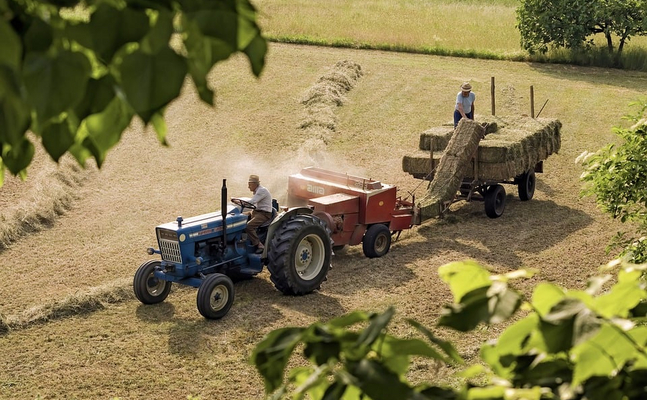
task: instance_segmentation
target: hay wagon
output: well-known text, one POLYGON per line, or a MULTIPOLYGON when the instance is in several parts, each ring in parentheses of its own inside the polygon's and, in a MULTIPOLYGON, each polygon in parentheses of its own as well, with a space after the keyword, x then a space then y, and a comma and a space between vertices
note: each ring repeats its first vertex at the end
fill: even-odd
POLYGON ((525 201, 530 200, 534 194, 536 179, 535 174, 543 172, 543 161, 550 155, 559 151, 561 143, 560 132, 561 124, 558 120, 534 119, 528 117, 508 118, 491 117, 481 123, 470 121, 461 122, 455 131, 452 127, 437 127, 424 132, 420 135, 420 149, 416 154, 408 155, 403 158, 403 170, 416 178, 430 181, 429 193, 420 201, 423 220, 443 214, 452 202, 463 200, 469 201, 476 200, 484 201, 486 215, 491 218, 496 218, 502 215, 505 208, 506 191, 502 184, 516 185, 520 200, 525 201))

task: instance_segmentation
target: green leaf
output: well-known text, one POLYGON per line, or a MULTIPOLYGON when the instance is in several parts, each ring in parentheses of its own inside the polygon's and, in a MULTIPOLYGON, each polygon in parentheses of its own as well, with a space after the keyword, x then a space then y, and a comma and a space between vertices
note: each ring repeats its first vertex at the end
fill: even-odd
POLYGON ((534 313, 508 327, 498 338, 495 348, 500 355, 519 355, 527 353, 530 349, 526 347, 533 332, 538 329, 539 319, 538 315, 534 313))
POLYGON ((501 386, 493 386, 491 387, 481 388, 477 387, 468 389, 466 399, 469 400, 487 400, 504 399, 505 392, 505 388, 501 386))
POLYGON ((304 351, 304 356, 316 364, 321 365, 328 363, 330 361, 336 361, 340 358, 339 354, 341 349, 340 343, 335 341, 329 342, 320 341, 322 342, 307 342, 304 351))
POLYGON ((398 375, 392 372, 376 361, 372 360, 363 359, 356 363, 349 363, 348 367, 348 371, 357 378, 359 384, 359 388, 373 400, 379 400, 408 399, 413 397, 413 390, 406 384, 401 381, 398 375))
POLYGON ((178 96, 182 87, 187 70, 185 60, 168 47, 155 54, 147 54, 141 51, 136 51, 124 57, 123 61, 119 68, 121 76, 122 86, 129 103, 146 124, 156 112, 157 112, 178 96))
POLYGON ((75 108, 74 111, 76 115, 79 119, 83 119, 89 115, 99 113, 103 111, 108 106, 115 96, 115 89, 116 83, 112 75, 108 74, 98 79, 90 79, 87 85, 85 94, 83 98, 75 108))
POLYGON ((597 333, 600 327, 600 322, 594 313, 586 307, 586 305, 579 300, 570 298, 564 298, 550 309, 552 310, 542 318, 540 326, 541 333, 548 351, 552 353, 556 353, 569 350, 572 346, 584 342, 597 333))
POLYGON ((251 361, 265 380, 265 387, 266 393, 271 393, 281 386, 285 367, 295 347, 301 338, 304 328, 283 328, 271 332, 257 345, 252 354, 251 361))
POLYGON ((454 297, 454 302, 461 302, 464 295, 476 289, 491 286, 490 273, 484 268, 474 261, 464 261, 462 262, 454 262, 441 266, 438 270, 439 276, 449 285, 454 297))
POLYGON ((24 61, 23 78, 28 94, 28 98, 37 113, 38 121, 42 123, 77 105, 82 99, 86 89, 86 85, 91 71, 88 59, 80 53, 62 50, 54 54, 34 53, 28 53, 24 61))
POLYGON ((247 56, 250 62, 253 72, 255 76, 260 76, 265 64, 265 57, 267 53, 268 46, 267 45, 267 41, 261 36, 259 32, 248 45, 244 48, 244 52, 247 56))
POLYGON ((91 115, 84 120, 80 128, 81 134, 84 137, 83 144, 94 156, 100 168, 109 149, 119 142, 122 133, 129 125, 132 119, 133 114, 129 108, 119 97, 115 97, 104 111, 100 113, 91 115))
POLYGON ((141 42, 141 48, 144 53, 151 54, 155 54, 169 46, 169 42, 173 33, 173 13, 165 10, 159 10, 153 19, 155 23, 141 42))
POLYGON ((166 141, 167 129, 163 114, 160 112, 156 112, 152 117, 151 121, 156 132, 159 142, 164 146, 168 146, 168 142, 166 141))
POLYGON ((505 320, 511 316, 517 310, 521 304, 521 296, 513 290, 508 289, 507 285, 502 282, 493 282, 492 287, 481 287, 470 292, 464 295, 460 303, 447 306, 443 308, 438 325, 443 326, 447 326, 457 330, 465 332, 474 329, 480 322, 489 323, 497 323, 505 320))
POLYGON ((53 30, 51 26, 39 18, 34 18, 26 33, 24 38, 25 52, 46 52, 53 42, 53 30))
POLYGON ((440 347, 450 359, 460 364, 464 364, 464 361, 452 343, 438 338, 428 329, 415 320, 409 319, 406 321, 413 326, 419 331, 423 333, 430 341, 440 347))
POLYGON ((428 358, 449 362, 449 360, 422 340, 416 339, 402 339, 391 336, 385 336, 384 341, 377 345, 380 349, 376 349, 384 360, 392 357, 405 356, 422 356, 428 358))
POLYGON ((51 157, 57 162, 58 162, 60 158, 74 143, 75 133, 71 132, 68 121, 65 120, 61 122, 49 124, 44 128, 41 135, 43 145, 51 157))
POLYGON ((94 50, 102 61, 107 64, 111 61, 115 53, 124 45, 128 43, 138 42, 145 36, 149 29, 150 22, 148 17, 144 11, 127 8, 119 10, 103 2, 102 2, 92 14, 89 25, 90 35, 81 43, 85 46, 94 50))
POLYGON ((629 314, 630 310, 637 306, 643 299, 647 298, 647 292, 640 288, 638 281, 621 281, 613 286, 609 292, 595 299, 595 303, 596 311, 606 318, 617 317, 626 318, 629 314))
POLYGON ((327 389, 323 395, 322 400, 338 400, 343 399, 343 396, 348 386, 339 382, 333 382, 327 389))
POLYGON ((362 322, 369 321, 374 314, 356 310, 354 311, 336 318, 329 321, 328 324, 333 327, 347 327, 362 322))
POLYGON ((391 320, 395 312, 394 307, 390 307, 383 313, 372 316, 369 326, 363 330, 356 342, 354 346, 361 349, 364 348, 368 348, 373 345, 373 344, 377 338, 384 334, 384 330, 385 328, 391 320))
POLYGON ((543 316, 549 312, 552 307, 565 297, 564 291, 560 288, 553 284, 545 282, 542 282, 537 285, 533 293, 532 300, 531 302, 534 308, 540 316, 543 316))
POLYGON ((5 65, 0 65, 0 150, 2 143, 8 143, 9 145, 18 146, 22 141, 31 121, 30 114, 30 107, 22 96, 17 75, 11 68, 5 65))
POLYGON ((19 174, 22 171, 29 165, 35 153, 35 149, 32 143, 27 138, 23 138, 22 142, 17 146, 5 145, 2 154, 2 161, 9 171, 15 175, 19 174))
POLYGON ((0 65, 5 65, 15 71, 18 71, 22 54, 22 47, 20 39, 16 34, 12 27, 3 19, 0 19, 0 65))

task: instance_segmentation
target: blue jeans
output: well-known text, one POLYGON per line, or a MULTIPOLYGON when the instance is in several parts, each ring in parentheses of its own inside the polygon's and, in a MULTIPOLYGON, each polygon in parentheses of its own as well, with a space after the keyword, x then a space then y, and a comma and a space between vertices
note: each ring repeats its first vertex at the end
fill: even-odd
MULTIPOLYGON (((454 113, 454 127, 455 129, 462 116, 458 110, 455 110, 454 113)), ((468 118, 473 120, 473 110, 469 113, 465 113, 465 114, 468 118)))

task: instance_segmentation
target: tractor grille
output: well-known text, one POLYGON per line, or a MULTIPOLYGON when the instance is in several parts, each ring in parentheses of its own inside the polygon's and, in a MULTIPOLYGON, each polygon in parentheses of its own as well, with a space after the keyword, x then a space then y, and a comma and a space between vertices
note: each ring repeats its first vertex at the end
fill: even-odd
POLYGON ((179 242, 163 239, 159 239, 160 248, 162 259, 166 261, 170 261, 176 263, 182 263, 182 260, 180 250, 179 242))

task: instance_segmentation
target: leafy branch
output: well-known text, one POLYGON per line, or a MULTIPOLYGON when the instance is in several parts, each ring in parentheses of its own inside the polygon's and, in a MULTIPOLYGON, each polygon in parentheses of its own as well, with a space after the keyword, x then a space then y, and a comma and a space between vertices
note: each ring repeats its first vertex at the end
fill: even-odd
POLYGON ((484 268, 473 262, 452 263, 439 268, 439 275, 450 287, 456 303, 445 306, 438 324, 463 332, 472 330, 480 324, 493 324, 506 321, 523 307, 528 314, 508 327, 494 343, 486 343, 481 347, 480 362, 467 366, 452 343, 436 337, 431 330, 412 320, 406 320, 423 338, 397 338, 387 332, 395 312, 391 307, 382 313, 354 312, 325 323, 317 322, 306 328, 284 328, 272 332, 256 347, 251 360, 266 381, 266 393, 273 399, 290 398, 301 399, 308 395, 313 399, 534 399, 570 398, 575 399, 642 399, 647 381, 647 328, 639 323, 645 319, 645 285, 641 276, 647 265, 631 265, 617 261, 607 267, 618 269, 617 282, 604 292, 597 294, 610 277, 595 277, 586 290, 566 290, 546 282, 536 285, 530 301, 524 303, 521 294, 509 286, 514 279, 532 277, 533 271, 523 270, 504 275, 492 275, 484 268), (443 386, 435 382, 409 383, 407 375, 412 357, 419 357, 462 368, 458 374, 463 380, 458 387, 443 386), (286 366, 298 347, 310 365, 292 369, 284 380, 286 366), (471 378, 486 377, 474 383, 471 378))

